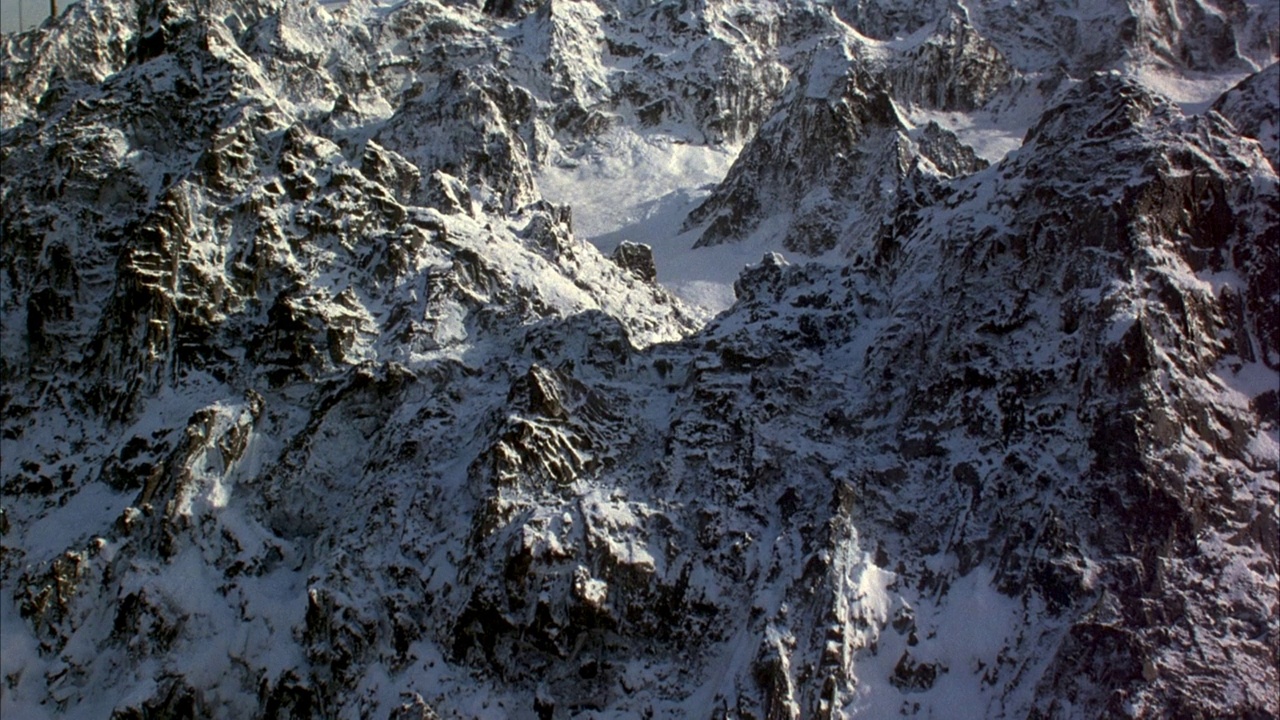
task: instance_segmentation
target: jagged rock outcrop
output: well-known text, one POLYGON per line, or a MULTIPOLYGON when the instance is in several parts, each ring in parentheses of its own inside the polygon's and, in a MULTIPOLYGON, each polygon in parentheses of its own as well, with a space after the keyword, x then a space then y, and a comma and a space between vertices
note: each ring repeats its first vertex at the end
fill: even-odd
MULTIPOLYGON (((1262 558, 1271 552, 1244 539, 1273 521, 1251 500, 1236 504, 1221 483, 1272 481, 1274 469, 1244 427, 1269 428, 1256 401, 1271 390, 1244 381, 1275 350, 1265 313, 1240 312, 1240 293, 1266 293, 1275 256, 1265 249, 1276 232, 1277 195, 1273 179, 1258 188, 1224 166, 1257 167, 1265 160, 1212 117, 1184 119, 1173 108, 1115 76, 1102 75, 1084 82, 1039 122, 1021 153, 992 171, 1028 180, 1019 197, 986 196, 981 175, 955 201, 1015 205, 1029 226, 991 227, 946 225, 946 236, 983 237, 980 256, 955 243, 940 262, 963 277, 970 270, 992 280, 1010 252, 1009 304, 990 317, 971 309, 947 314, 968 319, 976 334, 1004 346, 998 350, 970 344, 961 354, 982 364, 999 357, 1033 359, 1007 391, 994 384, 1006 448, 1027 437, 1076 425, 1093 457, 1072 481, 1090 501, 1117 513, 1111 528, 1053 530, 1059 553, 1092 555, 1087 574, 1069 570, 1073 560, 1015 561, 1006 554, 999 563, 1032 562, 1021 571, 1044 593, 1051 613, 1087 588, 1101 605, 1075 621, 1040 686, 1039 713, 1063 715, 1068 697, 1088 715, 1111 715, 1130 702, 1139 716, 1198 711, 1228 717, 1268 712, 1261 696, 1236 693, 1236 680, 1188 669, 1185 648, 1199 643, 1195 620, 1177 630, 1172 618, 1149 627, 1127 625, 1136 614, 1174 605, 1203 622, 1221 611, 1226 576, 1206 567, 1227 568, 1240 554, 1262 558), (1059 370, 1035 361, 1037 342, 1015 351, 1014 346, 1042 334, 1038 328, 1061 333, 1055 356, 1070 363, 1059 370), (1052 418, 1054 376, 1081 383, 1066 426, 1052 418), (1195 447, 1208 447, 1232 469, 1197 466, 1195 447), (1240 279, 1235 288, 1196 281, 1219 272, 1240 279), (1070 237, 1102 251, 1095 262, 1070 237), (1060 289, 1048 307, 1041 287, 1060 289), (1220 414, 1225 425, 1191 419, 1220 414), (1177 428, 1166 423, 1176 415, 1190 422, 1177 428), (1114 158, 1125 157, 1134 165, 1117 169, 1114 158), (1211 545, 1219 560, 1202 564, 1211 545), (1098 296, 1090 288, 1110 287, 1098 296)), ((1265 600, 1220 644, 1193 651, 1206 657, 1241 654, 1258 678, 1276 672, 1263 659, 1273 611, 1265 600)), ((1004 456, 1022 474, 1036 474, 1037 463, 1018 453, 1004 456)), ((1066 515, 1072 502, 1064 496, 1051 511, 1057 524, 1066 515)), ((920 258, 933 268, 942 236, 920 258)), ((1036 480, 1058 487, 1053 469, 1036 480)), ((938 303, 929 291, 908 302, 938 303)), ((957 278, 969 295, 982 285, 957 278)), ((1043 446, 1062 448, 1071 442, 1050 441, 1043 446)), ((935 416, 925 427, 947 426, 935 416)))
POLYGON ((1280 105, 1280 63, 1273 63, 1264 69, 1247 77, 1220 98, 1213 106, 1213 110, 1230 120, 1238 131, 1245 136, 1257 140, 1273 167, 1280 167, 1280 123, 1275 122, 1275 108, 1280 105))
POLYGON ((456 179, 476 197, 482 209, 495 214, 509 213, 536 200, 529 162, 531 148, 536 144, 534 119, 535 101, 531 95, 500 77, 476 78, 466 71, 459 71, 438 84, 433 90, 411 89, 405 102, 380 130, 374 140, 403 157, 425 177, 438 172, 456 179))
POLYGON ((973 172, 987 165, 971 149, 959 144, 954 135, 934 124, 915 130, 907 125, 888 90, 859 68, 839 50, 832 55, 819 55, 786 96, 771 119, 743 151, 722 184, 686 219, 686 229, 704 225, 698 245, 744 241, 768 221, 768 231, 781 236, 783 248, 808 255, 818 255, 838 247, 845 251, 893 228, 905 205, 934 203, 941 186, 940 180, 973 172))
POLYGON ((925 40, 895 57, 885 75, 896 101, 941 110, 970 110, 980 107, 1002 90, 1014 79, 1016 71, 996 46, 977 32, 961 8, 952 8, 938 20, 933 33, 925 40))
POLYGON ((1249 69, 1266 57, 1265 7, 1192 1, 1151 5, 897 1, 734 5, 719 3, 314 3, 85 0, 39 30, 3 39, 0 325, 0 607, 5 653, 0 706, 6 717, 735 717, 1271 717, 1280 680, 1277 518, 1280 225, 1273 115, 1277 65, 1254 74, 1196 116, 1143 87, 1127 69, 1249 69), (537 169, 622 127, 688 142, 746 143, 738 161, 689 219, 704 248, 749 240, 766 253, 738 276, 736 305, 706 324, 657 283, 655 249, 627 242, 609 259, 574 235, 572 208, 541 198, 537 169), (939 124, 907 121, 906 106, 960 113, 991 103, 1028 102, 1027 88, 1050 95, 1019 149, 990 165, 939 124))
POLYGON ((1130 2, 1116 3, 1087 0, 1073 4, 1074 13, 1056 13, 1050 3, 985 3, 974 8, 973 21, 983 35, 997 44, 1008 55, 1020 59, 1015 63, 1021 70, 1037 70, 1059 65, 1074 75, 1102 70, 1133 61, 1151 61, 1167 67, 1201 71, 1262 63, 1275 52, 1265 34, 1255 31, 1255 22, 1263 27, 1274 20, 1275 9, 1243 2, 1208 0, 1164 0, 1154 3, 1130 2))
POLYGON ((614 262, 646 282, 657 282, 657 273, 652 248, 645 244, 623 241, 615 249, 611 257, 614 262))

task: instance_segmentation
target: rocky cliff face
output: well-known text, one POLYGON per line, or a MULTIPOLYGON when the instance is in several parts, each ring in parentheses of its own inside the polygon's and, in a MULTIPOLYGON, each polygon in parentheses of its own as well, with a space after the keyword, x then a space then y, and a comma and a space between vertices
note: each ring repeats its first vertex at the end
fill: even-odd
POLYGON ((863 71, 841 51, 834 55, 816 54, 791 92, 740 156, 723 183, 686 219, 686 229, 706 225, 698 244, 707 245, 744 240, 759 231, 782 234, 785 249, 815 256, 837 247, 845 237, 857 242, 869 235, 891 232, 896 219, 908 213, 907 205, 932 203, 943 179, 969 174, 987 165, 969 148, 961 145, 953 134, 933 124, 918 129, 908 128, 888 90, 863 71))
POLYGON ((1280 63, 1274 63, 1261 71, 1248 76, 1214 103, 1213 109, 1231 122, 1243 137, 1257 141, 1273 168, 1280 167, 1280 124, 1275 121, 1274 109, 1280 102, 1280 63))
POLYGON ((1276 173, 1276 72, 1272 9, 1248 3, 753 3, 85 2, 37 31, 4 39, 3 218, 0 566, 4 653, 0 710, 21 717, 945 717, 968 718, 1274 717, 1280 647, 1279 546, 1280 193, 1276 173), (620 128, 696 143, 744 143, 736 164, 685 222, 702 251, 745 243, 769 250, 736 281, 737 304, 711 321, 662 288, 653 249, 625 242, 608 258, 574 234, 572 208, 543 200, 537 172, 550 158, 573 156, 620 128), (1023 147, 991 163, 923 113, 1003 113, 1034 106, 1023 147), (1155 71, 1190 82, 1210 71, 1250 75, 1195 115, 1142 84, 1155 71), (772 249, 822 260, 794 265, 772 249))

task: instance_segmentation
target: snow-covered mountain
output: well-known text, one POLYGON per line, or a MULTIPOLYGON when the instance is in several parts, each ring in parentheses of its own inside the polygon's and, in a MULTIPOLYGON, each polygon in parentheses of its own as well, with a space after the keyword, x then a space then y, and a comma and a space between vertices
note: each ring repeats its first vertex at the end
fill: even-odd
POLYGON ((1273 4, 1233 0, 1065 0, 511 1, 82 0, 38 29, 2 40, 0 392, 0 711, 5 717, 216 718, 654 717, 737 718, 1276 718, 1280 670, 1280 184, 1279 16, 1273 4))

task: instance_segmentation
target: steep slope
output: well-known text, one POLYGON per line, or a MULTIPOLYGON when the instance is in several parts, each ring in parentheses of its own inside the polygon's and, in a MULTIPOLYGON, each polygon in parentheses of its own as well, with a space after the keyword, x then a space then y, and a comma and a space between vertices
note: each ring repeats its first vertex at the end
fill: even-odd
MULTIPOLYGON (((686 218, 684 230, 697 230, 697 247, 729 242, 772 243, 774 248, 817 256, 839 245, 857 244, 908 211, 899 202, 932 203, 930 180, 959 177, 986 165, 951 132, 928 118, 916 130, 909 117, 948 119, 958 127, 957 113, 970 112, 980 125, 1009 126, 1000 116, 1027 116, 1026 107, 1053 101, 1083 74, 1114 68, 1163 86, 1214 84, 1196 72, 1236 72, 1257 70, 1253 58, 1274 62, 1274 48, 1248 31, 1271 11, 1244 3, 1225 11, 1205 2, 1169 3, 1152 8, 1104 3, 1078 3, 1069 8, 1050 8, 1051 3, 954 3, 875 1, 842 4, 836 9, 853 30, 834 49, 807 54, 783 99, 718 188, 686 218), (771 227, 759 227, 763 218, 775 219, 771 227), (1237 30, 1251 39, 1237 42, 1237 30)), ((1261 74, 1256 82, 1241 87, 1236 105, 1267 106, 1267 86, 1261 74)), ((1269 133, 1267 113, 1253 109, 1244 134, 1269 133)))
MULTIPOLYGON (((647 142, 610 132, 550 160, 559 168, 550 187, 558 199, 580 198, 589 239, 608 252, 621 240, 640 238, 661 248, 659 263, 681 296, 718 310, 726 307, 735 268, 764 249, 820 255, 836 247, 859 244, 857 236, 879 233, 886 207, 919 189, 904 180, 916 166, 915 180, 967 171, 962 149, 950 147, 949 133, 985 161, 996 162, 1018 147, 1042 110, 1079 78, 1098 70, 1117 69, 1196 113, 1208 107, 1220 93, 1259 66, 1274 62, 1276 46, 1263 30, 1273 24, 1274 9, 1266 4, 1161 3, 1144 5, 1105 3, 948 3, 878 0, 834 5, 834 16, 820 10, 806 17, 804 4, 784 6, 777 57, 791 80, 759 136, 745 145, 741 164, 718 189, 708 190, 702 173, 670 174, 668 165, 676 155, 662 150, 628 151, 647 142), (855 152, 840 120, 820 129, 796 103, 816 85, 815 101, 845 66, 856 70, 862 93, 884 92, 894 100, 904 138, 854 131, 861 144, 855 152), (784 170, 786 154, 805 153, 820 167, 841 166, 838 181, 817 170, 813 177, 784 170), (671 177, 671 188, 657 197, 642 191, 654 177, 671 177), (629 176, 643 179, 632 187, 616 179, 629 176), (754 197, 755 174, 767 179, 754 197), (926 158, 931 145, 946 158, 926 158), (848 154, 853 160, 827 156, 827 151, 848 154), (856 197, 851 204, 829 199, 856 197)), ((828 100, 838 105, 838 90, 828 100)))
POLYGON ((817 55, 770 120, 743 151, 722 184, 687 217, 686 229, 706 225, 697 244, 703 246, 746 239, 768 222, 763 232, 780 236, 785 249, 815 256, 835 248, 845 238, 890 232, 896 217, 906 212, 905 205, 932 203, 942 180, 970 173, 987 165, 968 148, 959 144, 954 135, 933 124, 912 133, 890 95, 842 52, 817 55))
POLYGON ((1246 78, 1215 102, 1212 109, 1229 119, 1242 135, 1257 140, 1273 167, 1280 167, 1280 124, 1275 115, 1275 110, 1280 104, 1280 63, 1273 63, 1265 69, 1246 78))
POLYGON ((1077 0, 1061 3, 1042 1, 995 0, 990 2, 956 2, 949 0, 846 0, 835 4, 840 17, 867 37, 883 40, 907 37, 927 29, 945 15, 957 15, 974 24, 979 34, 995 44, 1022 71, 1038 71, 1059 65, 1072 74, 1108 69, 1118 62, 1147 61, 1193 70, 1207 70, 1235 64, 1254 65, 1267 64, 1277 51, 1274 6, 1259 2, 1204 0, 1160 0, 1156 2, 1077 0))
MULTIPOLYGON (((0 528, 1 713, 21 717, 952 717, 956 718, 1271 717, 1280 673, 1278 390, 1280 386, 1280 200, 1273 149, 1274 64, 1192 117, 1127 75, 1129 5, 1002 3, 476 3, 90 2, 34 33, 5 38, 1 277, 3 409, 0 528), (739 276, 734 307, 707 324, 653 281, 653 256, 631 243, 608 259, 574 235, 571 208, 542 200, 542 166, 608 152, 619 132, 676 142, 745 142, 740 159, 690 219, 706 251, 746 239, 823 259, 798 266, 770 253, 739 276), (909 104, 950 114, 1038 100, 1053 95, 1017 150, 990 166, 943 127, 906 121, 909 104), (1038 55, 1005 40, 1015 16, 1039 9, 1060 32, 1092 34, 1038 55)), ((1254 37, 1262 5, 1225 12, 1205 1, 1180 3, 1160 61, 1172 69, 1248 66, 1258 42, 1215 50, 1222 37, 1254 37)))
MULTIPOLYGON (((162 2, 140 20, 155 31, 131 47, 130 62, 91 92, 45 93, 40 117, 4 131, 4 466, 6 715, 57 710, 98 715, 164 712, 184 707, 239 716, 274 713, 295 694, 321 706, 317 681, 301 648, 280 653, 306 605, 306 580, 316 568, 312 543, 339 518, 360 516, 345 499, 371 454, 371 435, 397 407, 395 388, 419 387, 418 378, 457 378, 461 384, 414 392, 447 413, 431 420, 462 434, 431 438, 432 458, 471 447, 470 432, 506 394, 507 357, 543 357, 559 343, 612 358, 642 344, 678 338, 692 327, 679 302, 572 238, 568 210, 535 200, 518 118, 507 115, 515 92, 498 79, 446 78, 426 106, 409 98, 375 138, 275 92, 303 72, 310 57, 273 51, 269 68, 247 55, 290 20, 272 15, 236 34, 229 19, 162 2), (77 668, 56 678, 39 668, 50 661, 77 668), (436 131, 420 143, 399 124, 436 131), (259 699, 259 680, 281 686, 278 694, 259 699), (300 587, 302 605, 275 602, 300 587), (377 142, 404 148, 414 162, 377 142), (237 647, 236 626, 251 634, 237 647)), ((351 545, 343 527, 334 548, 351 545)), ((63 17, 74 34, 82 17, 63 17)))

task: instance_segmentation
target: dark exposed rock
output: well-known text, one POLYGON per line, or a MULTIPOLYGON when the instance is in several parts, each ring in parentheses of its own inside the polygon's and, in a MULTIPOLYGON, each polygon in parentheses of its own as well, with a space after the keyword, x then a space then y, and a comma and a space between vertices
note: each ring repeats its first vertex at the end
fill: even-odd
POLYGON ((935 663, 921 663, 912 658, 909 652, 904 652, 896 664, 889 682, 905 692, 919 692, 932 688, 939 674, 939 666, 935 663))
POLYGON ((439 720, 439 714, 425 702, 420 695, 414 693, 406 702, 391 711, 388 720, 439 720))
POLYGON ((886 72, 886 79, 897 101, 943 110, 977 109, 1006 87, 1015 78, 1015 71, 997 47, 978 33, 958 7, 954 7, 941 17, 929 39, 895 59, 886 72))
POLYGON ((971 173, 986 166, 970 149, 960 145, 953 134, 931 123, 913 139, 885 87, 844 58, 818 55, 789 92, 775 116, 742 152, 723 184, 687 217, 685 228, 705 226, 697 246, 746 241, 767 217, 791 216, 783 243, 788 250, 818 256, 840 245, 849 254, 878 234, 892 230, 896 219, 908 214, 912 205, 936 201, 938 179, 971 173), (847 67, 843 75, 836 68, 847 67))
POLYGON ((1244 79, 1215 102, 1212 109, 1230 120, 1239 132, 1258 141, 1273 168, 1280 167, 1280 129, 1274 121, 1274 112, 1280 93, 1280 62, 1276 62, 1244 79))
POLYGON ((617 246, 611 257, 614 262, 646 282, 654 283, 657 279, 657 272, 653 257, 652 247, 644 244, 624 241, 617 246))
POLYGON ((154 696, 141 703, 140 706, 118 707, 112 711, 111 720, 195 720, 201 717, 207 717, 210 711, 200 692, 193 689, 177 679, 170 679, 160 684, 154 696))

